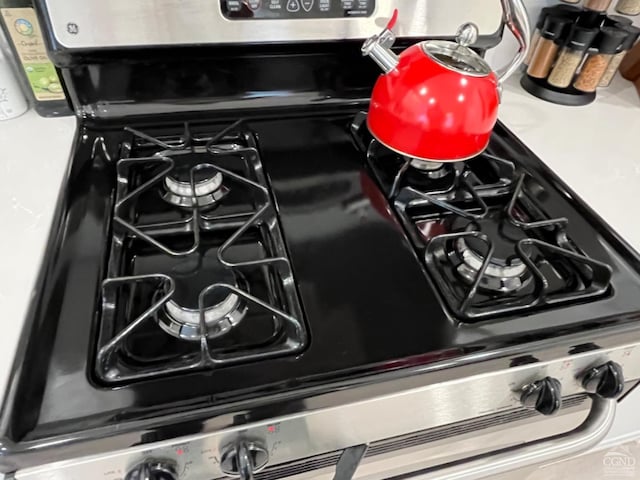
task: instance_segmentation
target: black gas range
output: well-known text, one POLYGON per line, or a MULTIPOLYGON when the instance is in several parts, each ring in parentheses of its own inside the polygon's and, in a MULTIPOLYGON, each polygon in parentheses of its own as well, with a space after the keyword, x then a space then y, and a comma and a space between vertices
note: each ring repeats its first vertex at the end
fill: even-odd
MULTIPOLYGON (((404 158, 374 141, 365 126, 367 98, 377 72, 360 56, 359 42, 388 8, 370 0, 367 9, 317 11, 321 25, 352 25, 351 34, 297 30, 299 12, 268 19, 248 19, 230 2, 200 8, 222 25, 290 25, 289 31, 251 31, 245 45, 229 30, 224 38, 192 28, 190 42, 177 38, 175 30, 95 31, 85 36, 63 32, 70 7, 42 0, 39 10, 50 34, 51 55, 60 67, 79 119, 78 132, 38 286, 2 411, 0 469, 20 479, 118 479, 309 478, 476 477, 523 464, 523 457, 540 461, 582 450, 602 438, 614 417, 616 401, 640 380, 640 261, 636 254, 504 126, 498 123, 486 153, 468 161, 443 166, 404 158), (164 44, 153 49, 121 48, 126 45, 164 44), (311 34, 323 42, 293 44, 311 34)), ((169 25, 172 17, 204 21, 171 2, 152 14, 118 1, 111 7, 89 1, 86 11, 73 10, 74 21, 83 32, 83 14, 129 14, 169 25)), ((500 41, 486 9, 472 2, 440 30, 477 18, 485 48, 500 41)), ((424 33, 426 24, 407 26, 405 45, 424 33)), ((417 2, 395 2, 407 12, 420 8, 417 2)))

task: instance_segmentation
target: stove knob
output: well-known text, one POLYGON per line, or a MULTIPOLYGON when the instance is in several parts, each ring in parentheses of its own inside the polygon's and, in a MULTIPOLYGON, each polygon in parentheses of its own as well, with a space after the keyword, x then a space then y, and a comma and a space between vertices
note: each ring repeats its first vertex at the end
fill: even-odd
POLYGON ((175 463, 169 460, 149 459, 137 465, 127 473, 125 480, 178 480, 178 476, 175 463))
POLYGON ((560 408, 562 403, 561 390, 561 383, 556 379, 549 377, 544 378, 527 385, 522 389, 522 393, 520 399, 522 403, 525 407, 532 408, 544 415, 551 415, 557 412, 560 408))
POLYGON ((595 394, 602 398, 611 399, 617 398, 624 391, 624 380, 622 368, 620 365, 612 361, 606 363, 597 367, 590 368, 584 375, 582 381, 582 385, 585 390, 590 393, 595 394))
POLYGON ((269 457, 267 449, 258 443, 246 441, 241 441, 224 448, 221 454, 220 467, 223 473, 230 476, 239 477, 243 480, 253 480, 255 474, 265 467, 268 461, 269 457))

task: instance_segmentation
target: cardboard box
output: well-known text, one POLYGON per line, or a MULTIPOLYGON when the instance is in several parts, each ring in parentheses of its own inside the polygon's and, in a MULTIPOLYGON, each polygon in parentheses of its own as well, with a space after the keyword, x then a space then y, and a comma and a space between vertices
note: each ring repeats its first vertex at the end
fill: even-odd
POLYGON ((626 80, 634 81, 640 77, 640 41, 630 50, 624 58, 620 65, 619 70, 623 78, 628 79, 626 80))

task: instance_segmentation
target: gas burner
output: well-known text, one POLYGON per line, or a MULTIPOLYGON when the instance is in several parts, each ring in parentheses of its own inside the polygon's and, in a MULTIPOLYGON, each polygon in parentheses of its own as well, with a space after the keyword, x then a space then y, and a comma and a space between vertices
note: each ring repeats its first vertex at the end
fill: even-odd
POLYGON ((607 265, 586 256, 575 248, 566 235, 566 218, 543 219, 539 210, 524 190, 525 181, 519 180, 511 196, 494 198, 485 211, 478 215, 445 202, 439 202, 438 207, 449 213, 432 213, 430 217, 412 220, 420 233, 428 231, 429 237, 422 236, 419 242, 426 242, 424 258, 427 268, 450 307, 458 317, 466 321, 474 321, 499 315, 527 311, 545 306, 605 296, 609 286, 611 271, 607 265), (517 221, 524 217, 527 221, 517 221))
POLYGON ((229 332, 243 320, 247 312, 247 303, 228 289, 216 289, 206 296, 206 304, 201 304, 200 292, 212 283, 231 286, 248 292, 249 286, 241 274, 225 267, 212 255, 204 255, 194 259, 187 259, 179 263, 171 270, 175 278, 175 291, 171 297, 158 312, 156 319, 163 330, 176 338, 197 342, 202 336, 201 311, 206 328, 206 338, 211 339, 220 337, 229 332))
MULTIPOLYGON (((479 284, 479 288, 500 293, 510 293, 518 290, 530 281, 531 275, 526 265, 516 252, 516 244, 527 236, 523 232, 508 222, 480 221, 468 223, 463 230, 467 232, 480 231, 492 241, 493 252, 479 284)), ((460 237, 452 243, 456 254, 449 255, 457 262, 456 270, 468 284, 473 284, 482 268, 489 251, 489 244, 477 237, 460 237)), ((467 221, 458 217, 453 223, 452 229, 457 230, 467 221)))
POLYGON ((209 176, 203 176, 204 172, 200 171, 195 174, 194 182, 194 186, 191 185, 190 171, 183 172, 175 170, 165 177, 163 185, 165 191, 162 193, 162 198, 169 203, 175 206, 188 209, 193 208, 194 198, 197 199, 197 205, 202 208, 210 208, 215 205, 226 196, 229 191, 223 184, 223 175, 219 172, 214 172, 208 169, 209 176), (204 178, 197 178, 199 176, 204 178))
POLYGON ((401 155, 380 143, 354 124, 351 129, 356 142, 366 153, 369 163, 376 171, 383 189, 388 197, 406 204, 415 200, 433 200, 429 196, 433 194, 448 194, 455 195, 464 190, 470 197, 477 197, 476 193, 481 192, 494 195, 508 194, 515 176, 515 166, 513 162, 485 152, 472 159, 456 162, 435 162, 401 155))
POLYGON ((118 182, 117 202, 114 211, 114 221, 120 233, 131 234, 170 255, 185 256, 194 252, 200 243, 202 231, 218 228, 225 225, 239 229, 247 221, 259 222, 264 220, 265 215, 274 213, 268 197, 267 189, 260 183, 257 172, 261 169, 254 136, 243 125, 239 120, 215 134, 196 132, 187 123, 181 135, 164 134, 155 136, 130 128, 124 129, 135 136, 122 147, 123 157, 117 162, 118 182), (192 242, 180 249, 173 248, 168 237, 177 233, 191 233, 192 242), (158 195, 165 201, 158 204, 158 195))
MULTIPOLYGON (((236 294, 230 294, 214 306, 203 309, 205 323, 207 327, 206 338, 211 339, 217 338, 227 333, 241 322, 247 311, 246 304, 240 300, 236 294)), ((170 300, 164 306, 163 312, 158 315, 159 324, 163 330, 177 338, 192 341, 199 341, 201 337, 200 316, 200 311, 196 309, 185 308, 170 300)))
POLYGON ((450 170, 445 163, 441 162, 428 161, 415 158, 403 157, 416 172, 429 178, 429 179, 436 180, 443 178, 449 174, 450 170))
MULTIPOLYGON (((213 300, 214 305, 203 309, 204 321, 207 327, 206 338, 211 339, 220 337, 229 332, 243 320, 247 312, 247 305, 236 294, 228 293, 224 294, 217 294, 217 298, 213 300)), ((173 300, 169 300, 158 314, 157 319, 161 328, 174 337, 190 341, 200 341, 201 335, 200 309, 182 307, 173 300)))

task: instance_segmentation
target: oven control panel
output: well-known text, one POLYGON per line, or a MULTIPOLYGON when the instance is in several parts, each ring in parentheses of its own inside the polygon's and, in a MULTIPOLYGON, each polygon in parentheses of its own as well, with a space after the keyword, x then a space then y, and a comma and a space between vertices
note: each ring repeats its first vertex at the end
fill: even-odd
POLYGON ((332 408, 314 408, 310 403, 307 410, 268 420, 213 432, 206 432, 152 444, 141 445, 124 450, 20 470, 15 473, 16 480, 84 480, 91 478, 106 480, 131 480, 143 478, 198 480, 231 476, 286 464, 290 462, 399 436, 524 407, 543 415, 551 415, 559 409, 562 399, 573 395, 588 393, 605 398, 618 398, 625 386, 640 379, 640 345, 632 344, 608 350, 596 350, 568 355, 549 362, 535 362, 457 380, 415 387, 415 378, 393 381, 393 393, 383 389, 383 385, 364 386, 368 399, 332 408), (452 402, 448 399, 465 399, 452 402))
POLYGON ((367 17, 372 15, 375 9, 375 0, 221 0, 221 8, 224 16, 229 19, 310 19, 367 17))
POLYGON ((472 21, 477 27, 481 36, 498 38, 503 16, 500 0, 342 0, 76 0, 39 0, 42 6, 47 34, 51 34, 61 48, 78 49, 113 47, 230 44, 247 44, 317 42, 344 40, 362 40, 379 33, 396 9, 399 13, 394 32, 400 38, 454 37, 460 25, 472 21))

